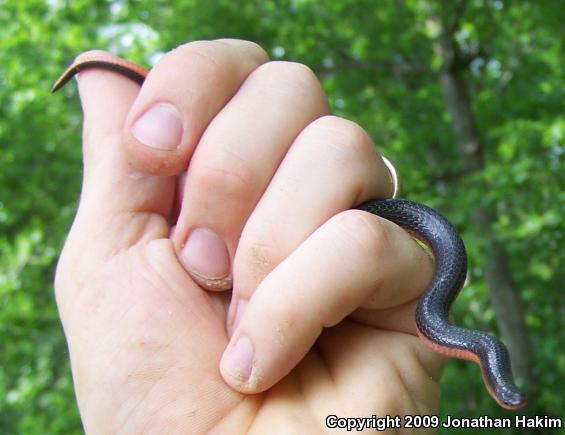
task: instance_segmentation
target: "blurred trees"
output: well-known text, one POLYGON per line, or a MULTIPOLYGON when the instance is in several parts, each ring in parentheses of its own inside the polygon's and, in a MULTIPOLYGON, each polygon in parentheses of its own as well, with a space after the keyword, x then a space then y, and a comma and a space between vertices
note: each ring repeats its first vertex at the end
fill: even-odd
MULTIPOLYGON (((81 433, 68 366, 68 357, 52 294, 53 268, 75 209, 81 177, 80 136, 81 115, 73 86, 64 89, 62 96, 50 97, 48 92, 53 79, 79 51, 100 47, 149 66, 164 52, 189 40, 229 37, 258 41, 273 57, 307 63, 321 77, 335 114, 355 120, 371 134, 382 153, 393 160, 403 178, 405 196, 438 208, 460 229, 470 254, 469 282, 455 307, 455 320, 462 325, 495 331, 511 346, 512 356, 530 395, 529 413, 565 415, 565 299, 561 285, 565 280, 564 226, 565 202, 564 44, 565 9, 561 1, 475 0, 333 0, 173 1, 0 1, 0 289, 0 433, 81 433), (455 96, 449 94, 449 85, 458 89, 455 96)), ((442 414, 508 416, 484 392, 479 369, 468 362, 450 361, 442 382, 442 414)))

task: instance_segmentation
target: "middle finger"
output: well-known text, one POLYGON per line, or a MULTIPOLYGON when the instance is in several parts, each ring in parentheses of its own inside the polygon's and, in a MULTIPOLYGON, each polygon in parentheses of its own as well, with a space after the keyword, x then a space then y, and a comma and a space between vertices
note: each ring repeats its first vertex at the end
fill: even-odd
POLYGON ((247 79, 234 97, 212 121, 202 137, 188 167, 180 214, 174 236, 175 244, 180 251, 180 259, 187 270, 200 285, 211 290, 223 290, 231 287, 231 264, 242 228, 297 134, 313 120, 329 112, 327 102, 319 83, 312 71, 300 64, 289 62, 270 62, 257 68, 247 79))

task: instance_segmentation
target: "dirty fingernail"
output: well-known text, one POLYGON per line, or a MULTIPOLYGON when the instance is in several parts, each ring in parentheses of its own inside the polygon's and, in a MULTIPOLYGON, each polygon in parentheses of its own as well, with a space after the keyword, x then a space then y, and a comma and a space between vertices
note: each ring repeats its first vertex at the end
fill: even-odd
POLYGON ((225 374, 239 382, 246 382, 250 378, 253 366, 254 352, 252 343, 250 339, 243 335, 236 342, 233 346, 229 347, 227 351, 224 355, 221 362, 221 371, 225 374))
POLYGON ((206 228, 196 228, 190 234, 180 254, 181 261, 186 269, 197 283, 208 290, 225 290, 231 288, 230 265, 230 260, 228 251, 224 241, 220 238, 212 231, 206 228))

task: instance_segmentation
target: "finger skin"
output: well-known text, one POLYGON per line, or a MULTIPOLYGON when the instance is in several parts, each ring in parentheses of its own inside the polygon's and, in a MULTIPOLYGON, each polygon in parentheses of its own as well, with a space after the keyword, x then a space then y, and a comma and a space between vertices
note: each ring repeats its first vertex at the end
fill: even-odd
MULTIPOLYGON (((334 116, 326 116, 317 119, 308 125, 298 136, 271 181, 269 186, 246 223, 239 242, 234 264, 234 303, 239 299, 249 300, 261 281, 269 273, 317 228, 334 215, 370 198, 385 197, 390 194, 390 185, 388 172, 379 154, 367 133, 356 123, 334 116)), ((235 310, 233 306, 228 319, 228 325, 233 321, 235 310)))
MULTIPOLYGON (((131 213, 149 213, 166 218, 170 215, 174 189, 174 181, 140 174, 131 164, 122 146, 121 135, 128 113, 139 92, 139 86, 131 80, 116 72, 98 69, 88 69, 77 74, 78 88, 84 117, 83 128, 83 146, 84 176, 78 213, 81 217, 80 222, 100 231, 104 222, 112 221, 113 229, 107 235, 116 234, 122 222, 114 220, 117 215, 123 216, 126 223, 131 213)), ((98 55, 111 56, 110 54, 98 50, 83 53, 77 58, 76 62, 98 55)), ((139 235, 121 231, 120 242, 126 244, 137 239, 139 235)))
POLYGON ((293 141, 300 131, 312 121, 327 113, 328 107, 324 93, 314 73, 303 65, 289 62, 270 62, 260 66, 251 73, 237 93, 212 121, 200 141, 191 160, 184 188, 184 198, 175 233, 175 244, 181 252, 180 257, 193 277, 209 290, 231 288, 231 276, 227 278, 220 274, 210 275, 195 269, 184 253, 183 248, 191 249, 193 245, 186 241, 196 228, 204 228, 216 234, 226 244, 231 264, 242 229, 265 190, 293 141), (224 286, 215 286, 218 281, 224 286))
POLYGON ((236 40, 217 40, 215 41, 198 41, 187 43, 164 55, 149 73, 137 98, 128 116, 123 135, 126 152, 133 165, 141 171, 159 175, 176 175, 186 169, 190 157, 200 138, 210 121, 235 93, 250 72, 269 59, 264 50, 252 42, 236 40), (177 148, 170 150, 157 149, 139 141, 132 131, 134 124, 152 107, 159 104, 170 105, 178 110, 182 122, 182 134, 177 148))
POLYGON ((220 369, 225 380, 237 390, 246 393, 264 391, 286 375, 301 360, 317 339, 324 328, 332 327, 340 322, 372 295, 375 291, 385 293, 387 288, 391 287, 406 298, 412 298, 424 290, 433 273, 433 265, 421 247, 402 229, 389 221, 354 210, 348 210, 332 218, 315 232, 263 280, 247 304, 220 364, 220 369), (241 356, 234 360, 231 352, 238 349, 242 338, 251 342, 253 351, 251 370, 244 366, 241 356), (399 288, 399 282, 410 288, 399 288))

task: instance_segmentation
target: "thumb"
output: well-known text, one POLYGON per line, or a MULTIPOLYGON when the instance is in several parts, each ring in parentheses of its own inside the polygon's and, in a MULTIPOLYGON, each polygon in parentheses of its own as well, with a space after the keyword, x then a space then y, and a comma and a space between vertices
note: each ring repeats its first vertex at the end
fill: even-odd
MULTIPOLYGON (((161 177, 139 173, 128 161, 121 139, 126 117, 139 92, 139 86, 131 80, 113 71, 94 68, 90 68, 83 71, 77 76, 79 92, 84 115, 83 132, 83 145, 84 177, 78 218, 85 214, 98 221, 109 218, 113 221, 116 214, 131 217, 131 213, 155 213, 167 218, 172 208, 175 182, 173 177, 161 177)), ((92 51, 81 54, 75 62, 102 56, 106 59, 113 56, 101 51, 92 51)))

